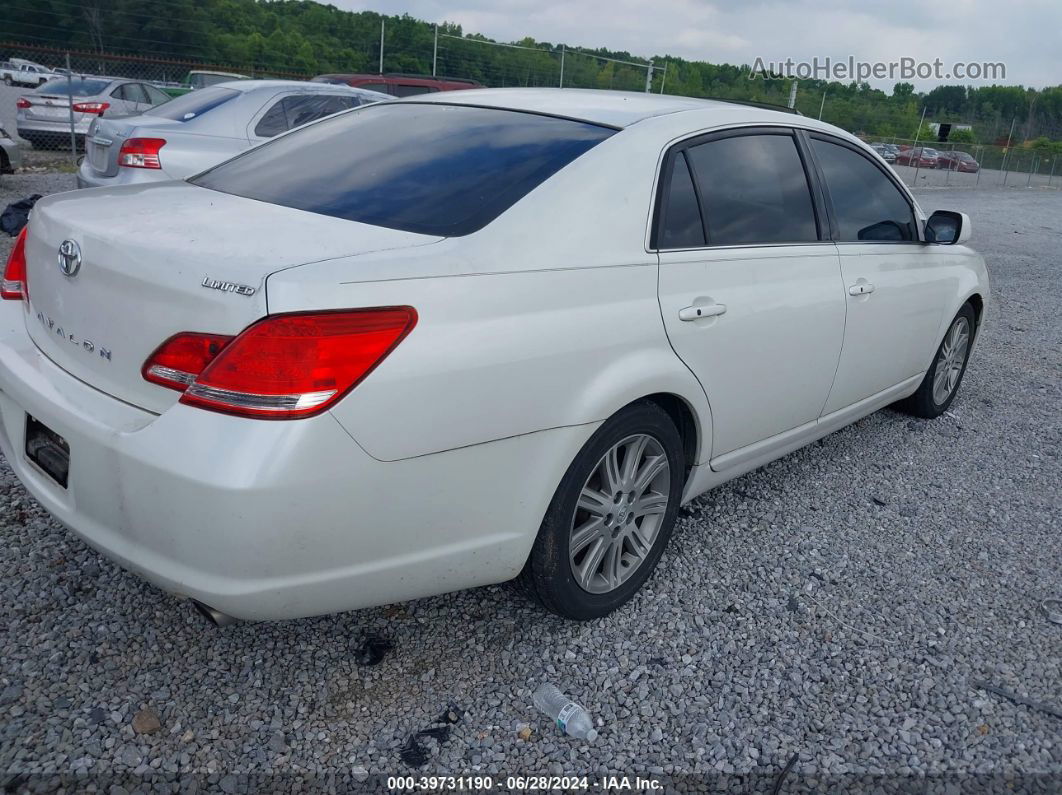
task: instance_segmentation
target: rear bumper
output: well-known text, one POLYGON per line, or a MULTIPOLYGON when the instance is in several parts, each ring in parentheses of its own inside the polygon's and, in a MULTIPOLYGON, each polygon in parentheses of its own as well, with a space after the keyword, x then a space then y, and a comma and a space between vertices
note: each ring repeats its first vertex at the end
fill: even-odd
POLYGON ((0 450, 22 483, 51 514, 97 550, 165 590, 196 599, 241 619, 278 619, 321 614, 405 600, 505 580, 520 571, 559 478, 595 425, 558 429, 388 464, 369 457, 329 414, 292 422, 256 421, 225 416, 179 405, 157 416, 114 399, 69 376, 40 353, 25 333, 23 305, 4 301, 0 305, 0 450), (69 488, 62 489, 25 457, 24 444, 27 413, 66 439, 70 449, 69 488))
POLYGON ((114 176, 106 176, 102 175, 90 166, 86 156, 82 160, 76 175, 77 188, 110 187, 123 185, 152 183, 172 180, 173 178, 160 169, 158 170, 138 168, 119 168, 114 176))

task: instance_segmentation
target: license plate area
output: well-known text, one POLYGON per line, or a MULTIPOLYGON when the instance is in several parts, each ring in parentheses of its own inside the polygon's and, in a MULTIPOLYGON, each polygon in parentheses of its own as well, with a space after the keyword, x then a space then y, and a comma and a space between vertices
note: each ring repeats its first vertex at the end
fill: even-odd
POLYGON ((27 415, 25 439, 25 451, 27 458, 64 489, 67 488, 69 467, 69 445, 63 438, 31 416, 27 415))

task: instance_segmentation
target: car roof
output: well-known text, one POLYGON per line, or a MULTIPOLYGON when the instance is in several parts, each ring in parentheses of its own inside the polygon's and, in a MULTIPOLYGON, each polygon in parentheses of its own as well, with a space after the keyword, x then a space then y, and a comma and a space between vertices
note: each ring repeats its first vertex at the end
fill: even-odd
MULTIPOLYGON (((245 93, 260 90, 270 90, 296 89, 310 92, 326 92, 345 91, 359 95, 380 93, 361 88, 335 84, 305 81, 274 79, 244 79, 238 80, 221 82, 213 84, 210 88, 221 87, 245 93)), ((390 99, 389 95, 380 94, 390 99)))
MULTIPOLYGON (((658 94, 588 89, 532 88, 501 88, 497 89, 473 89, 435 94, 418 95, 398 101, 415 103, 424 102, 475 105, 562 116, 614 127, 626 127, 649 118, 689 111, 702 111, 715 109, 733 111, 735 102, 658 94)), ((787 109, 775 110, 757 107, 748 109, 757 119, 793 122, 793 113, 787 109)))

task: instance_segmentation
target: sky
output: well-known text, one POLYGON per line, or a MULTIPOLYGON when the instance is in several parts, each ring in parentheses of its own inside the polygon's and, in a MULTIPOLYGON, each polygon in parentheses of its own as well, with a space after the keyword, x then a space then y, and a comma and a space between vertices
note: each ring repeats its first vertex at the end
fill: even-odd
MULTIPOLYGON (((368 10, 460 24, 465 33, 479 33, 502 42, 530 36, 540 41, 627 51, 636 56, 667 54, 715 63, 754 64, 758 57, 767 62, 855 59, 869 63, 897 61, 904 57, 927 62, 940 58, 946 74, 956 62, 1003 62, 1007 79, 975 80, 916 78, 909 81, 921 92, 943 83, 1016 84, 1039 88, 1062 83, 1062 0, 942 0, 882 0, 863 2, 833 0, 557 0, 324 0, 347 10, 368 10)), ((872 86, 890 91, 897 78, 869 79, 872 86)))

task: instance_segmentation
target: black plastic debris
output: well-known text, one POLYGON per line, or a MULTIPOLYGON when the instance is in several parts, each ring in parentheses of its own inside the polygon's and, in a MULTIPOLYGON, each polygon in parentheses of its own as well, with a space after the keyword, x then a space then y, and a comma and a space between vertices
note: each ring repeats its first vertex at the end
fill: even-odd
POLYGON ((441 725, 430 726, 410 735, 399 753, 401 760, 411 767, 421 767, 429 760, 429 751, 421 741, 427 738, 433 740, 441 746, 450 740, 452 731, 452 725, 460 721, 463 716, 463 710, 451 703, 439 716, 434 722, 441 725))
POLYGON ((27 224, 30 212, 37 201, 42 197, 39 193, 9 204, 0 215, 0 230, 13 237, 18 235, 23 228, 27 224))
POLYGON ((385 637, 377 635, 366 635, 355 653, 356 662, 363 666, 374 666, 380 663, 394 647, 393 643, 385 637))
POLYGON ((459 722, 463 716, 463 710, 451 702, 436 720, 437 723, 446 724, 455 724, 459 722))
POLYGON ((406 743, 400 751, 400 757, 408 766, 418 768, 424 765, 428 760, 428 753, 426 748, 417 741, 417 734, 411 734, 406 743))

